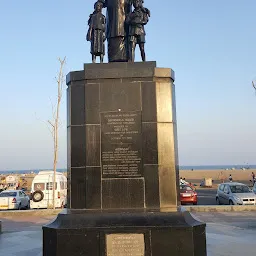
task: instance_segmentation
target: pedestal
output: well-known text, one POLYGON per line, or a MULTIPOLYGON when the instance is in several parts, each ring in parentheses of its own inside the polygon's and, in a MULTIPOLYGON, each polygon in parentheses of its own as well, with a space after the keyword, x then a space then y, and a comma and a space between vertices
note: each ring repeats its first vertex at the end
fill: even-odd
POLYGON ((174 73, 171 69, 163 68, 157 68, 155 62, 140 63, 85 64, 83 71, 72 72, 67 76, 68 134, 68 210, 58 215, 57 219, 43 228, 43 238, 44 242, 43 251, 43 256, 64 255, 117 256, 163 256, 167 255, 198 256, 206 256, 205 225, 193 219, 189 213, 181 211, 179 207, 179 180, 175 101, 174 78, 174 73))

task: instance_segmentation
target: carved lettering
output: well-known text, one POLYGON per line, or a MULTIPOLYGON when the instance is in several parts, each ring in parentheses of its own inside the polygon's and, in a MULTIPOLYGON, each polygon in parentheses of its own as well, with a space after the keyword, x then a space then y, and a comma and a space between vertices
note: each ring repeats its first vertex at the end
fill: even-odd
POLYGON ((106 236, 107 256, 143 256, 145 255, 144 234, 110 234, 106 236))
POLYGON ((113 112, 109 113, 101 113, 101 120, 102 152, 101 156, 102 162, 102 170, 103 178, 133 177, 138 177, 142 176, 141 171, 141 112, 113 112))

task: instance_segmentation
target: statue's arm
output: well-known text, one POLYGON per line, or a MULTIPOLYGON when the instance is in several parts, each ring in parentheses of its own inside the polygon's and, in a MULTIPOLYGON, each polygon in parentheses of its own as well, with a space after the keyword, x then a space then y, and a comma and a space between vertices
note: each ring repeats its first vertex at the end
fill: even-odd
POLYGON ((103 16, 103 29, 104 33, 106 29, 106 18, 107 17, 103 16))
POLYGON ((88 20, 88 25, 90 26, 91 25, 91 21, 92 15, 91 13, 88 20))

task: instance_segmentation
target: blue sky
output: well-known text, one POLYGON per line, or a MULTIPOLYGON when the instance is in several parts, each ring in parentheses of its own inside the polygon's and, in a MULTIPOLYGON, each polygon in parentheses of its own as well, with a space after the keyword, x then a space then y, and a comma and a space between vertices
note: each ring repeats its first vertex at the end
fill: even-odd
MULTIPOLYGON (((145 6, 151 10, 151 19, 146 28, 146 51, 148 60, 156 60, 159 67, 170 67, 176 71, 176 87, 179 151, 180 165, 231 164, 256 163, 256 96, 251 85, 251 80, 256 78, 256 35, 255 31, 256 23, 255 14, 256 0, 226 0, 206 1, 200 0, 162 1, 145 0, 145 6)), ((92 12, 94 0, 53 0, 35 1, 30 0, 18 1, 1 1, 0 7, 2 11, 0 18, 1 30, 0 65, 1 85, 0 170, 48 168, 52 168, 52 138, 44 122, 51 117, 51 104, 49 99, 55 100, 56 86, 54 78, 58 69, 57 58, 67 56, 66 72, 83 69, 83 63, 90 62, 89 43, 85 40, 88 16, 92 12)), ((62 126, 60 130, 60 147, 59 168, 66 168, 66 99, 64 94, 61 111, 62 126)))

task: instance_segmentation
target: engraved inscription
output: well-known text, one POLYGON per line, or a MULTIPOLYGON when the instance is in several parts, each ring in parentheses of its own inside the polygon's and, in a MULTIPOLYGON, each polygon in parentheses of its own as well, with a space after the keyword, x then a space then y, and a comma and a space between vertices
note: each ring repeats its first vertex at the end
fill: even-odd
POLYGON ((106 235, 106 241, 107 251, 106 255, 109 256, 143 256, 145 255, 144 234, 108 234, 110 235, 106 235))
POLYGON ((102 172, 103 178, 136 177, 142 176, 141 171, 141 112, 113 112, 109 113, 101 113, 101 128, 102 152, 101 156, 102 162, 102 172))

